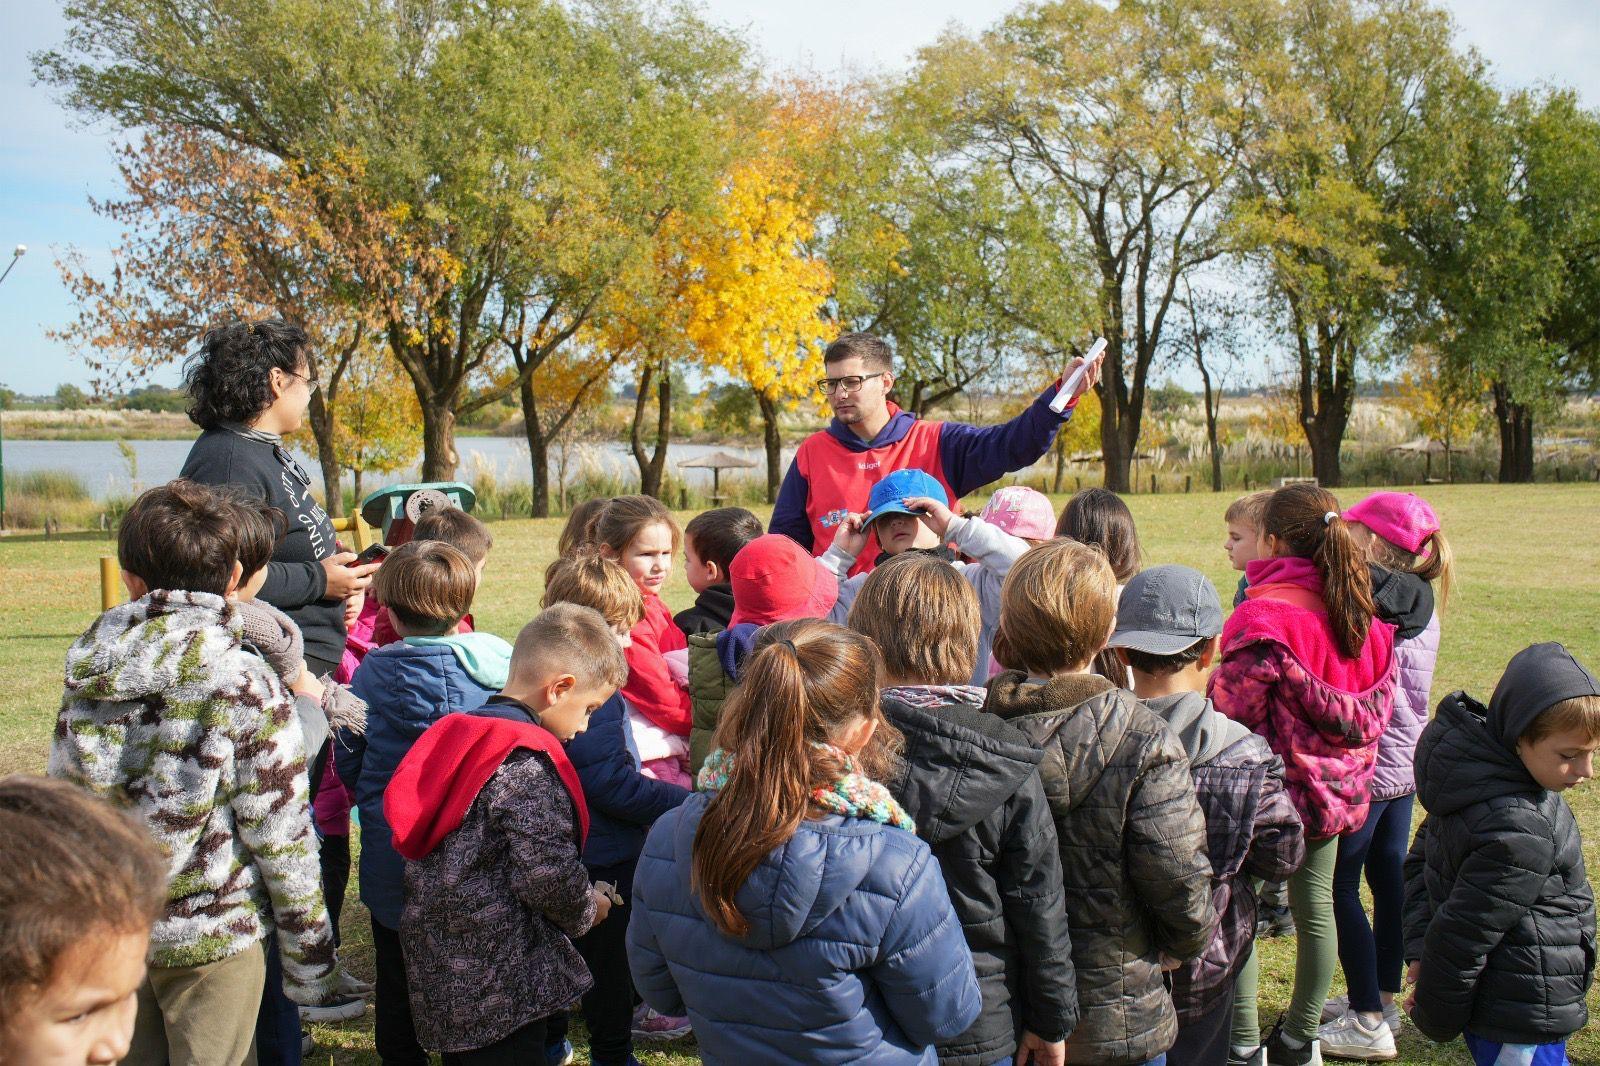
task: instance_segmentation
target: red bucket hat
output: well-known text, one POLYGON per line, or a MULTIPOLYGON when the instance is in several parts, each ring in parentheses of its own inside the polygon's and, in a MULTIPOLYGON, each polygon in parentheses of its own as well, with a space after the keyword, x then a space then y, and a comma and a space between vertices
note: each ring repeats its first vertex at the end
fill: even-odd
POLYGON ((765 625, 789 619, 826 617, 838 599, 838 582, 836 577, 794 540, 782 534, 766 534, 751 541, 737 552, 728 570, 735 605, 730 624, 750 623, 765 625))
POLYGON ((1347 521, 1358 522, 1368 527, 1376 535, 1414 555, 1422 554, 1424 542, 1440 529, 1440 523, 1432 507, 1420 497, 1410 493, 1379 492, 1371 495, 1345 510, 1342 517, 1347 521))

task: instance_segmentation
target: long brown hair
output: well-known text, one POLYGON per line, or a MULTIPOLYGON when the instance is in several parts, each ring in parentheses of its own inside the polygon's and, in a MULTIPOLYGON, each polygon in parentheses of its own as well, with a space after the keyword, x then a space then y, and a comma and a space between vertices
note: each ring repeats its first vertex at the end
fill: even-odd
POLYGON ((1056 531, 1058 537, 1068 537, 1081 543, 1101 547, 1119 584, 1124 584, 1141 569, 1142 553, 1133 517, 1125 502, 1115 493, 1103 488, 1090 488, 1078 492, 1067 501, 1058 520, 1056 531))
POLYGON ((734 765, 726 783, 710 801, 694 836, 692 882, 710 921, 728 936, 743 936, 749 925, 734 897, 763 859, 792 837, 810 810, 809 795, 814 789, 831 785, 842 773, 841 759, 831 750, 819 747, 850 722, 863 717, 876 723, 874 737, 856 759, 862 773, 879 778, 891 767, 900 736, 883 720, 877 698, 883 674, 879 652, 869 639, 848 629, 819 620, 803 619, 774 624, 763 631, 738 687, 729 696, 715 734, 716 745, 730 755, 734 765))
POLYGON ((1277 489, 1268 502, 1263 521, 1263 533, 1274 537, 1294 556, 1310 559, 1323 577, 1323 596, 1333 634, 1342 654, 1349 659, 1359 655, 1365 643, 1375 610, 1366 555, 1342 517, 1337 499, 1325 489, 1309 484, 1293 484, 1277 489))
POLYGON ((681 547, 681 531, 669 510, 659 500, 646 495, 635 494, 612 498, 603 508, 596 511, 588 529, 587 541, 620 554, 643 529, 657 523, 666 525, 670 531, 674 553, 681 547))

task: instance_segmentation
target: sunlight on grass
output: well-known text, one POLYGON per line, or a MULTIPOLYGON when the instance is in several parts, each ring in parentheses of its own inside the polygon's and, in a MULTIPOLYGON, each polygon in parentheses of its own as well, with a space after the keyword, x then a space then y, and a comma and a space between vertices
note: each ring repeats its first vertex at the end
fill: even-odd
MULTIPOLYGON (((1591 665, 1600 664, 1600 632, 1595 608, 1600 589, 1600 491, 1592 485, 1525 486, 1430 486, 1426 491, 1455 547, 1460 566, 1457 597, 1446 610, 1434 700, 1459 687, 1486 698, 1508 657, 1527 643, 1560 640, 1591 665)), ((93 619, 99 602, 98 557, 115 552, 111 540, 86 535, 46 541, 39 537, 0 538, 0 771, 43 771, 60 692, 65 648, 93 619)), ((473 611, 484 629, 510 638, 538 610, 543 568, 553 556, 562 520, 514 520, 494 523, 495 546, 473 611)), ((1205 571, 1227 599, 1236 580, 1221 550, 1226 495, 1131 496, 1128 501, 1138 522, 1146 563, 1181 562, 1205 571)), ((370 1011, 360 1022, 316 1028, 319 1050, 310 1063, 374 1064, 370 1011)), ((1264 944, 1261 1017, 1267 1023, 1286 1005, 1293 964, 1293 941, 1275 940, 1264 944)), ((358 975, 372 976, 368 920, 352 884, 342 924, 350 968, 358 975)), ((1592 785, 1569 796, 1585 834, 1590 869, 1600 868, 1600 785, 1592 785)), ((1402 1064, 1468 1064, 1462 1045, 1435 1046, 1408 1029, 1400 1040, 1402 1064)), ((690 1041, 658 1051, 640 1048, 640 1059, 653 1066, 677 1066, 698 1061, 690 1041)), ((1600 1062, 1600 1039, 1591 1028, 1574 1041, 1569 1053, 1574 1062, 1600 1062)), ((676 610, 692 602, 679 563, 664 596, 676 610)), ((1365 491, 1340 492, 1348 504, 1365 491)), ((1600 997, 1591 992, 1591 1013, 1600 1009, 1600 997)))

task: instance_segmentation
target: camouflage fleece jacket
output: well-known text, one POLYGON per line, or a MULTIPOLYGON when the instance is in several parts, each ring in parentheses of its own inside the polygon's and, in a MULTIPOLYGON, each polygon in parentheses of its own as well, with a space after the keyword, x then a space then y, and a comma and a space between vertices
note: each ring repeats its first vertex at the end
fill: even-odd
POLYGON ((276 929, 289 996, 302 1003, 315 1003, 331 992, 335 950, 321 892, 317 848, 312 828, 305 754, 293 698, 266 663, 242 646, 238 612, 222 597, 200 593, 158 591, 105 612, 71 647, 66 658, 65 689, 50 758, 51 776, 72 780, 141 816, 170 860, 167 908, 151 932, 150 965, 158 967, 191 967, 232 956, 276 929))

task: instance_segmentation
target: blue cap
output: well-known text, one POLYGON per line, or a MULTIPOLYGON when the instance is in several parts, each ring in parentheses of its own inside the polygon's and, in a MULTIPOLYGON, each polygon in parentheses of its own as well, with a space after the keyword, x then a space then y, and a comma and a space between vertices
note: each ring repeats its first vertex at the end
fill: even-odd
POLYGON ((906 497, 926 497, 941 501, 948 507, 949 497, 943 485, 931 475, 920 469, 909 468, 892 471, 874 485, 869 496, 869 509, 864 525, 869 525, 880 517, 887 514, 916 514, 902 504, 906 497))

